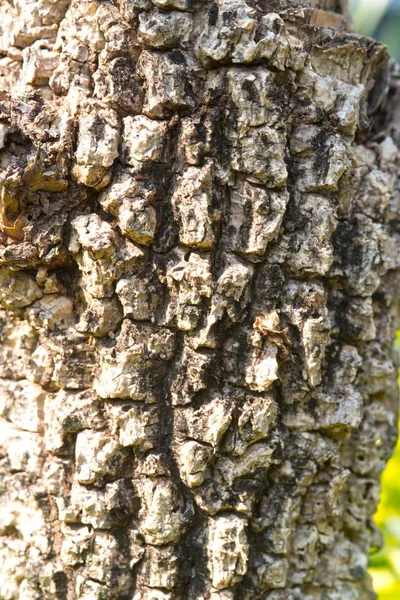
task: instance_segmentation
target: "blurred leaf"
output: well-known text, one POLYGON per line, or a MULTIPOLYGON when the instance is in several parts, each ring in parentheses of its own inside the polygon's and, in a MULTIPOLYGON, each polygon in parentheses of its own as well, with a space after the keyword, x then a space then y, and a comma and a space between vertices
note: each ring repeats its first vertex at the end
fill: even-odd
POLYGON ((397 580, 399 580, 400 574, 400 547, 396 547, 398 548, 390 548, 388 552, 388 557, 389 555, 390 562, 392 569, 396 576, 397 580))
MULTIPOLYGON (((375 520, 385 536, 385 546, 370 558, 370 573, 372 577, 374 588, 378 594, 378 600, 400 600, 400 441, 398 441, 395 451, 386 468, 382 478, 382 491, 378 510, 375 516, 375 520)), ((396 345, 400 343, 400 335, 398 331, 396 345)))
POLYGON ((388 554, 388 550, 387 546, 383 547, 379 552, 373 554, 370 558, 370 569, 387 568, 390 566, 388 554))
POLYGON ((390 516, 386 519, 385 524, 385 529, 388 535, 392 537, 398 542, 400 543, 400 516, 390 516))
POLYGON ((372 578, 373 582, 374 588, 378 593, 382 590, 385 590, 390 587, 394 585, 396 582, 395 576, 393 574, 389 569, 379 568, 370 568, 370 574, 372 578))

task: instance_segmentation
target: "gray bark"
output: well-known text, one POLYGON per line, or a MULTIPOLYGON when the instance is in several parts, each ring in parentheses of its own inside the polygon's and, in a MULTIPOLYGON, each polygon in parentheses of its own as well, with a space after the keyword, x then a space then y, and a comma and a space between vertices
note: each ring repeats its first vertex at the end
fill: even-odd
POLYGON ((330 0, 113 0, 1 0, 0 5, 0 147, 1 218, 0 275, 1 330, 0 367, 0 545, 0 600, 367 600, 375 597, 366 571, 368 549, 380 543, 372 518, 378 501, 380 475, 396 441, 396 370, 392 347, 398 314, 399 250, 399 80, 382 44, 351 33, 345 2, 330 0))

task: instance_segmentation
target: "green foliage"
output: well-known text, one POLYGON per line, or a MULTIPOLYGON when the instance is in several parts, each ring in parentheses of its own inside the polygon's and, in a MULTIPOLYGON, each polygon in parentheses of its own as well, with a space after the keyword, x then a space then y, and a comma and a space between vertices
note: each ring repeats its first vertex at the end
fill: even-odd
POLYGON ((379 507, 375 517, 375 521, 384 535, 385 545, 379 552, 371 556, 370 571, 379 600, 400 600, 400 594, 400 440, 399 440, 394 454, 387 466, 382 479, 382 492, 379 507))

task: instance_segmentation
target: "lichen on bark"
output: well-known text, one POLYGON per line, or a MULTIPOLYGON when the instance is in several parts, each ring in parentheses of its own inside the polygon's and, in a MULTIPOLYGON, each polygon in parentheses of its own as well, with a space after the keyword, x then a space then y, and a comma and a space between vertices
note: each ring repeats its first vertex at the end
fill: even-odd
POLYGON ((372 519, 379 496, 379 478, 396 439, 396 363, 392 348, 399 310, 399 74, 380 43, 351 33, 345 2, 325 0, 19 0, 0 4, 0 222, 0 469, 0 600, 365 600, 375 598, 367 572, 367 551, 381 541, 372 519))

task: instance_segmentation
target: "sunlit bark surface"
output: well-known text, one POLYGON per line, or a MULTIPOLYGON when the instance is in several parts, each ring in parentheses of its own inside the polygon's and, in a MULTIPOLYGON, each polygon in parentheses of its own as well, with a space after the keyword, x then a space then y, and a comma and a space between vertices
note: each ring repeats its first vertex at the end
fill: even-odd
POLYGON ((0 469, 0 600, 370 600, 374 597, 366 571, 368 549, 380 543, 372 519, 379 496, 379 479, 396 437, 396 370, 392 350, 399 293, 399 79, 381 44, 351 33, 344 2, 308 0, 1 0, 0 5, 0 182, 1 186, 0 283, 0 469))

